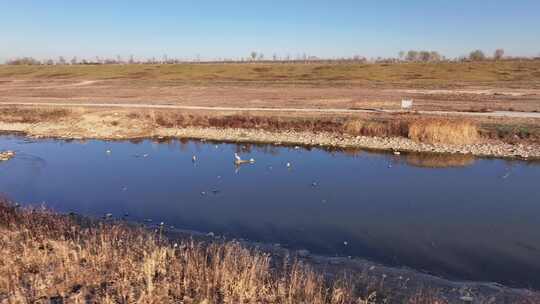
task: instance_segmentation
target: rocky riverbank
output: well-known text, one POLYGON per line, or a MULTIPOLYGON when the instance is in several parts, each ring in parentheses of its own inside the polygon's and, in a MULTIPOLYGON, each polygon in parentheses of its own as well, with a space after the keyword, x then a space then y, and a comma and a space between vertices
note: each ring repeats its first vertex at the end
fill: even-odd
POLYGON ((421 143, 402 137, 379 137, 353 136, 342 134, 323 132, 316 133, 291 131, 281 132, 276 132, 254 129, 208 128, 193 127, 179 128, 169 128, 157 126, 135 125, 128 127, 121 125, 116 126, 97 122, 82 120, 77 122, 46 122, 34 124, 22 123, 0 123, 0 130, 10 132, 22 132, 29 136, 36 137, 51 137, 69 139, 100 139, 117 140, 141 138, 165 137, 199 139, 225 141, 242 142, 312 146, 320 146, 336 148, 351 148, 409 152, 423 152, 471 155, 485 157, 510 158, 535 160, 540 158, 540 145, 534 144, 511 144, 493 140, 483 140, 477 144, 459 145, 433 144, 421 143))

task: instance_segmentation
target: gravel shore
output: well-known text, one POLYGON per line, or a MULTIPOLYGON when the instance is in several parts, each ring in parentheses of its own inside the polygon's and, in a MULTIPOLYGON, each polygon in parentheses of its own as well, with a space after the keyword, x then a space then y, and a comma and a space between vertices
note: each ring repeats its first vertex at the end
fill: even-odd
POLYGON ((143 125, 124 125, 112 126, 103 122, 84 119, 80 121, 67 123, 61 122, 46 122, 34 124, 20 123, 0 123, 0 131, 11 132, 22 132, 29 136, 36 137, 50 137, 68 139, 96 139, 115 140, 164 137, 198 139, 252 143, 264 143, 282 145, 322 146, 325 147, 351 149, 349 148, 409 152, 423 152, 468 155, 486 157, 507 158, 536 160, 540 159, 540 144, 512 144, 491 140, 483 140, 477 144, 463 145, 429 144, 416 142, 408 138, 396 137, 379 137, 353 136, 342 134, 320 132, 320 133, 290 131, 282 132, 275 132, 253 129, 230 129, 190 127, 184 128, 168 128, 143 125))

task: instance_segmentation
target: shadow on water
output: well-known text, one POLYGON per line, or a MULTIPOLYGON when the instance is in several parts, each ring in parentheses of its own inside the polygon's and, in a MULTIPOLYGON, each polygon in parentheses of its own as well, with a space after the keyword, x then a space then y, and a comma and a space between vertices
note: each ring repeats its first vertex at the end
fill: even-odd
POLYGON ((538 186, 540 171, 537 163, 491 159, 477 159, 470 156, 404 153, 400 155, 359 150, 338 150, 284 146, 164 139, 109 142, 103 141, 67 141, 47 140, 29 141, 22 137, 1 136, 0 148, 19 151, 16 157, 0 165, 0 193, 6 193, 11 199, 32 204, 45 203, 56 210, 100 217, 109 213, 119 218, 128 213, 130 220, 152 223, 164 222, 174 227, 263 242, 334 256, 359 256, 389 265, 404 266, 454 279, 493 281, 513 286, 540 288, 540 190, 538 186), (254 158, 256 162, 238 166, 234 165, 234 152, 244 159, 254 158))

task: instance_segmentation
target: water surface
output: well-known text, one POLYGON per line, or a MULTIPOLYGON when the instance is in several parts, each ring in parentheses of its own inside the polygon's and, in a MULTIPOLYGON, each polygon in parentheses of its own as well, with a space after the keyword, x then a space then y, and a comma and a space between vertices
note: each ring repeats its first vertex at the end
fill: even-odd
POLYGON ((129 219, 142 222, 146 219, 180 228, 269 243, 277 243, 290 248, 305 248, 317 253, 334 256, 358 256, 389 265, 404 266, 454 279, 493 281, 513 286, 540 289, 540 167, 533 163, 474 158, 466 156, 402 155, 381 154, 357 151, 337 152, 288 147, 242 145, 191 141, 172 141, 161 143, 151 141, 131 142, 29 140, 22 137, 0 136, 0 150, 11 149, 19 152, 14 159, 0 164, 0 192, 21 203, 46 205, 62 212, 74 212, 94 216, 111 213, 117 218, 129 213, 129 219), (255 158, 256 164, 237 167, 232 163, 235 151, 245 158, 255 158))

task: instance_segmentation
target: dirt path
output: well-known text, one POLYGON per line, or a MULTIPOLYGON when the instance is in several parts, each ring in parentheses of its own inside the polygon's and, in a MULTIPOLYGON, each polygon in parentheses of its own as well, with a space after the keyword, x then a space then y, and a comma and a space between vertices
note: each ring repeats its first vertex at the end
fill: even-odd
MULTIPOLYGON (((74 83, 60 84, 55 84, 44 86, 25 86, 24 89, 26 90, 31 89, 29 90, 44 89, 52 89, 65 88, 76 87, 89 86, 94 84, 98 82, 97 80, 85 80, 87 81, 82 81, 74 83)), ((0 90, 9 90, 14 88, 12 87, 4 87, 0 86, 0 90)), ((16 80, 12 82, 25 84, 25 80, 16 80)))
MULTIPOLYGON (((1 102, 0 105, 40 106, 73 107, 88 107, 111 108, 122 108, 127 109, 131 108, 156 109, 200 110, 211 111, 246 111, 269 112, 291 112, 314 113, 345 113, 349 114, 360 113, 403 113, 406 111, 400 110, 378 109, 350 109, 328 108, 324 109, 310 108, 275 108, 253 107, 226 107, 218 106, 214 107, 208 106, 188 106, 165 104, 157 104, 107 103, 57 103, 35 102, 1 102)), ((416 111, 414 113, 430 115, 481 117, 495 117, 518 118, 535 118, 540 119, 540 112, 519 112, 505 111, 483 112, 469 112, 447 111, 416 111)))

